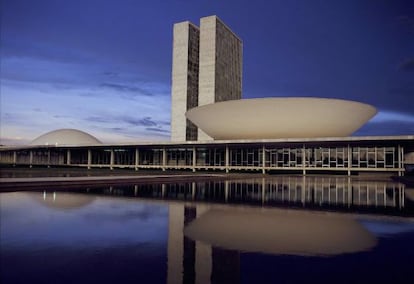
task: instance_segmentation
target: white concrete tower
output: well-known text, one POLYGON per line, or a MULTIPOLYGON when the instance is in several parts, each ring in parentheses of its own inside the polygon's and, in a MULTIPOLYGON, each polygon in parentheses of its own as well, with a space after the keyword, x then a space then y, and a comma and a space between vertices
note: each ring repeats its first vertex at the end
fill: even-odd
POLYGON ((200 130, 185 117, 185 111, 197 106, 221 101, 241 99, 242 81, 242 41, 216 16, 200 18, 200 28, 187 21, 175 24, 174 27, 172 81, 171 139, 173 141, 207 140, 213 139, 200 130))
POLYGON ((176 141, 197 140, 197 127, 185 118, 185 112, 189 109, 197 106, 198 102, 198 86, 199 64, 199 28, 187 21, 174 24, 173 41, 172 83, 171 133, 171 140, 176 141))

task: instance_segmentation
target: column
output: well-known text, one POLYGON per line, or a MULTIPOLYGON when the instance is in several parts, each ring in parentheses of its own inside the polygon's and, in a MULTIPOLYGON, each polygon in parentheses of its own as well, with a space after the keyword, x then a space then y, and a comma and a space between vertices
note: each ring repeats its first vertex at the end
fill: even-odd
POLYGON ((88 157, 87 158, 87 168, 90 169, 91 167, 92 158, 92 154, 91 149, 88 149, 87 152, 88 157))
POLYGON ((302 173, 305 177, 306 173, 306 154, 305 145, 303 145, 302 150, 302 173))
POLYGON ((348 176, 351 176, 352 159, 352 154, 350 145, 348 143, 347 148, 347 157, 348 161, 347 168, 347 172, 348 176))
POLYGON ((50 149, 48 149, 47 154, 47 167, 50 168, 51 160, 51 154, 50 149))
POLYGON ((193 147, 192 152, 192 171, 195 172, 196 170, 196 149, 197 148, 193 147))
POLYGON ((266 157, 265 150, 265 146, 263 143, 262 150, 262 174, 265 174, 266 173, 265 168, 266 157))
POLYGON ((13 166, 16 166, 17 162, 17 152, 15 151, 13 151, 13 166))
POLYGON ((137 147, 135 150, 135 168, 136 172, 138 170, 139 162, 139 150, 137 147))
POLYGON ((348 207, 352 207, 351 206, 353 203, 353 189, 351 181, 351 179, 349 176, 347 180, 348 196, 348 207))
POLYGON ((166 169, 166 151, 165 147, 163 147, 162 152, 162 170, 165 171, 166 169))
POLYGON ((110 170, 113 170, 114 162, 114 151, 112 148, 110 151, 110 170))
POLYGON ((227 145, 226 144, 225 153, 225 170, 227 174, 229 171, 229 149, 227 145))
POLYGON ((398 145, 398 165, 399 169, 398 172, 398 176, 403 176, 404 174, 404 147, 401 147, 401 145, 398 145))
POLYGON ((66 164, 69 165, 71 165, 71 153, 70 149, 67 149, 66 156, 67 156, 67 160, 66 164))
POLYGON ((29 152, 29 167, 32 168, 33 160, 33 152, 31 149, 29 152))
POLYGON ((306 178, 304 174, 302 177, 302 181, 301 196, 301 200, 303 207, 305 207, 306 201, 306 178))
POLYGON ((402 146, 398 145, 398 150, 397 148, 398 153, 397 158, 398 156, 398 176, 402 176, 401 167, 402 169, 401 154, 401 147, 402 146))

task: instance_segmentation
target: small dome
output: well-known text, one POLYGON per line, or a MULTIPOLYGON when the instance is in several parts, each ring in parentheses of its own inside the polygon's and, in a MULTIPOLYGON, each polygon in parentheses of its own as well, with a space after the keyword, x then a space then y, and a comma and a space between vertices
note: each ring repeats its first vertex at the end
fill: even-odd
POLYGON ((79 130, 73 129, 59 129, 44 134, 33 140, 30 145, 85 145, 91 145, 102 144, 99 140, 93 136, 85 132, 79 130))

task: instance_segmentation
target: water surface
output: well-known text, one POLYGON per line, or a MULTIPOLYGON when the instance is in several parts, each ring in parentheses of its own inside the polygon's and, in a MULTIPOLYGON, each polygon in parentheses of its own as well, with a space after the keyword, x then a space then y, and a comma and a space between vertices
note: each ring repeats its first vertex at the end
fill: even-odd
POLYGON ((304 282, 327 283, 406 283, 411 281, 414 258, 414 218, 411 191, 400 184, 388 181, 371 181, 351 180, 345 177, 302 178, 298 177, 279 177, 275 178, 227 181, 175 183, 83 188, 67 191, 50 188, 34 192, 0 193, 1 283, 226 283, 300 283, 304 282))

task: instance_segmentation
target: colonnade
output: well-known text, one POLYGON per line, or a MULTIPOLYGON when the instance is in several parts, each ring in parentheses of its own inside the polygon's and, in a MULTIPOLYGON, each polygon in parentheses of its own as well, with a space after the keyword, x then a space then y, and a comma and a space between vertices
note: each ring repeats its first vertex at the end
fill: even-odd
POLYGON ((0 151, 0 163, 4 164, 38 166, 72 166, 92 168, 119 168, 172 170, 176 169, 197 171, 202 170, 241 171, 258 171, 264 173, 271 171, 280 171, 285 170, 305 174, 312 171, 343 172, 350 175, 354 172, 392 172, 402 176, 404 172, 404 147, 400 145, 374 146, 365 146, 348 144, 339 146, 321 147, 304 144, 300 145, 280 146, 276 144, 266 144, 256 145, 243 144, 235 145, 190 145, 186 144, 166 146, 130 146, 120 147, 110 146, 88 147, 43 147, 0 151))

